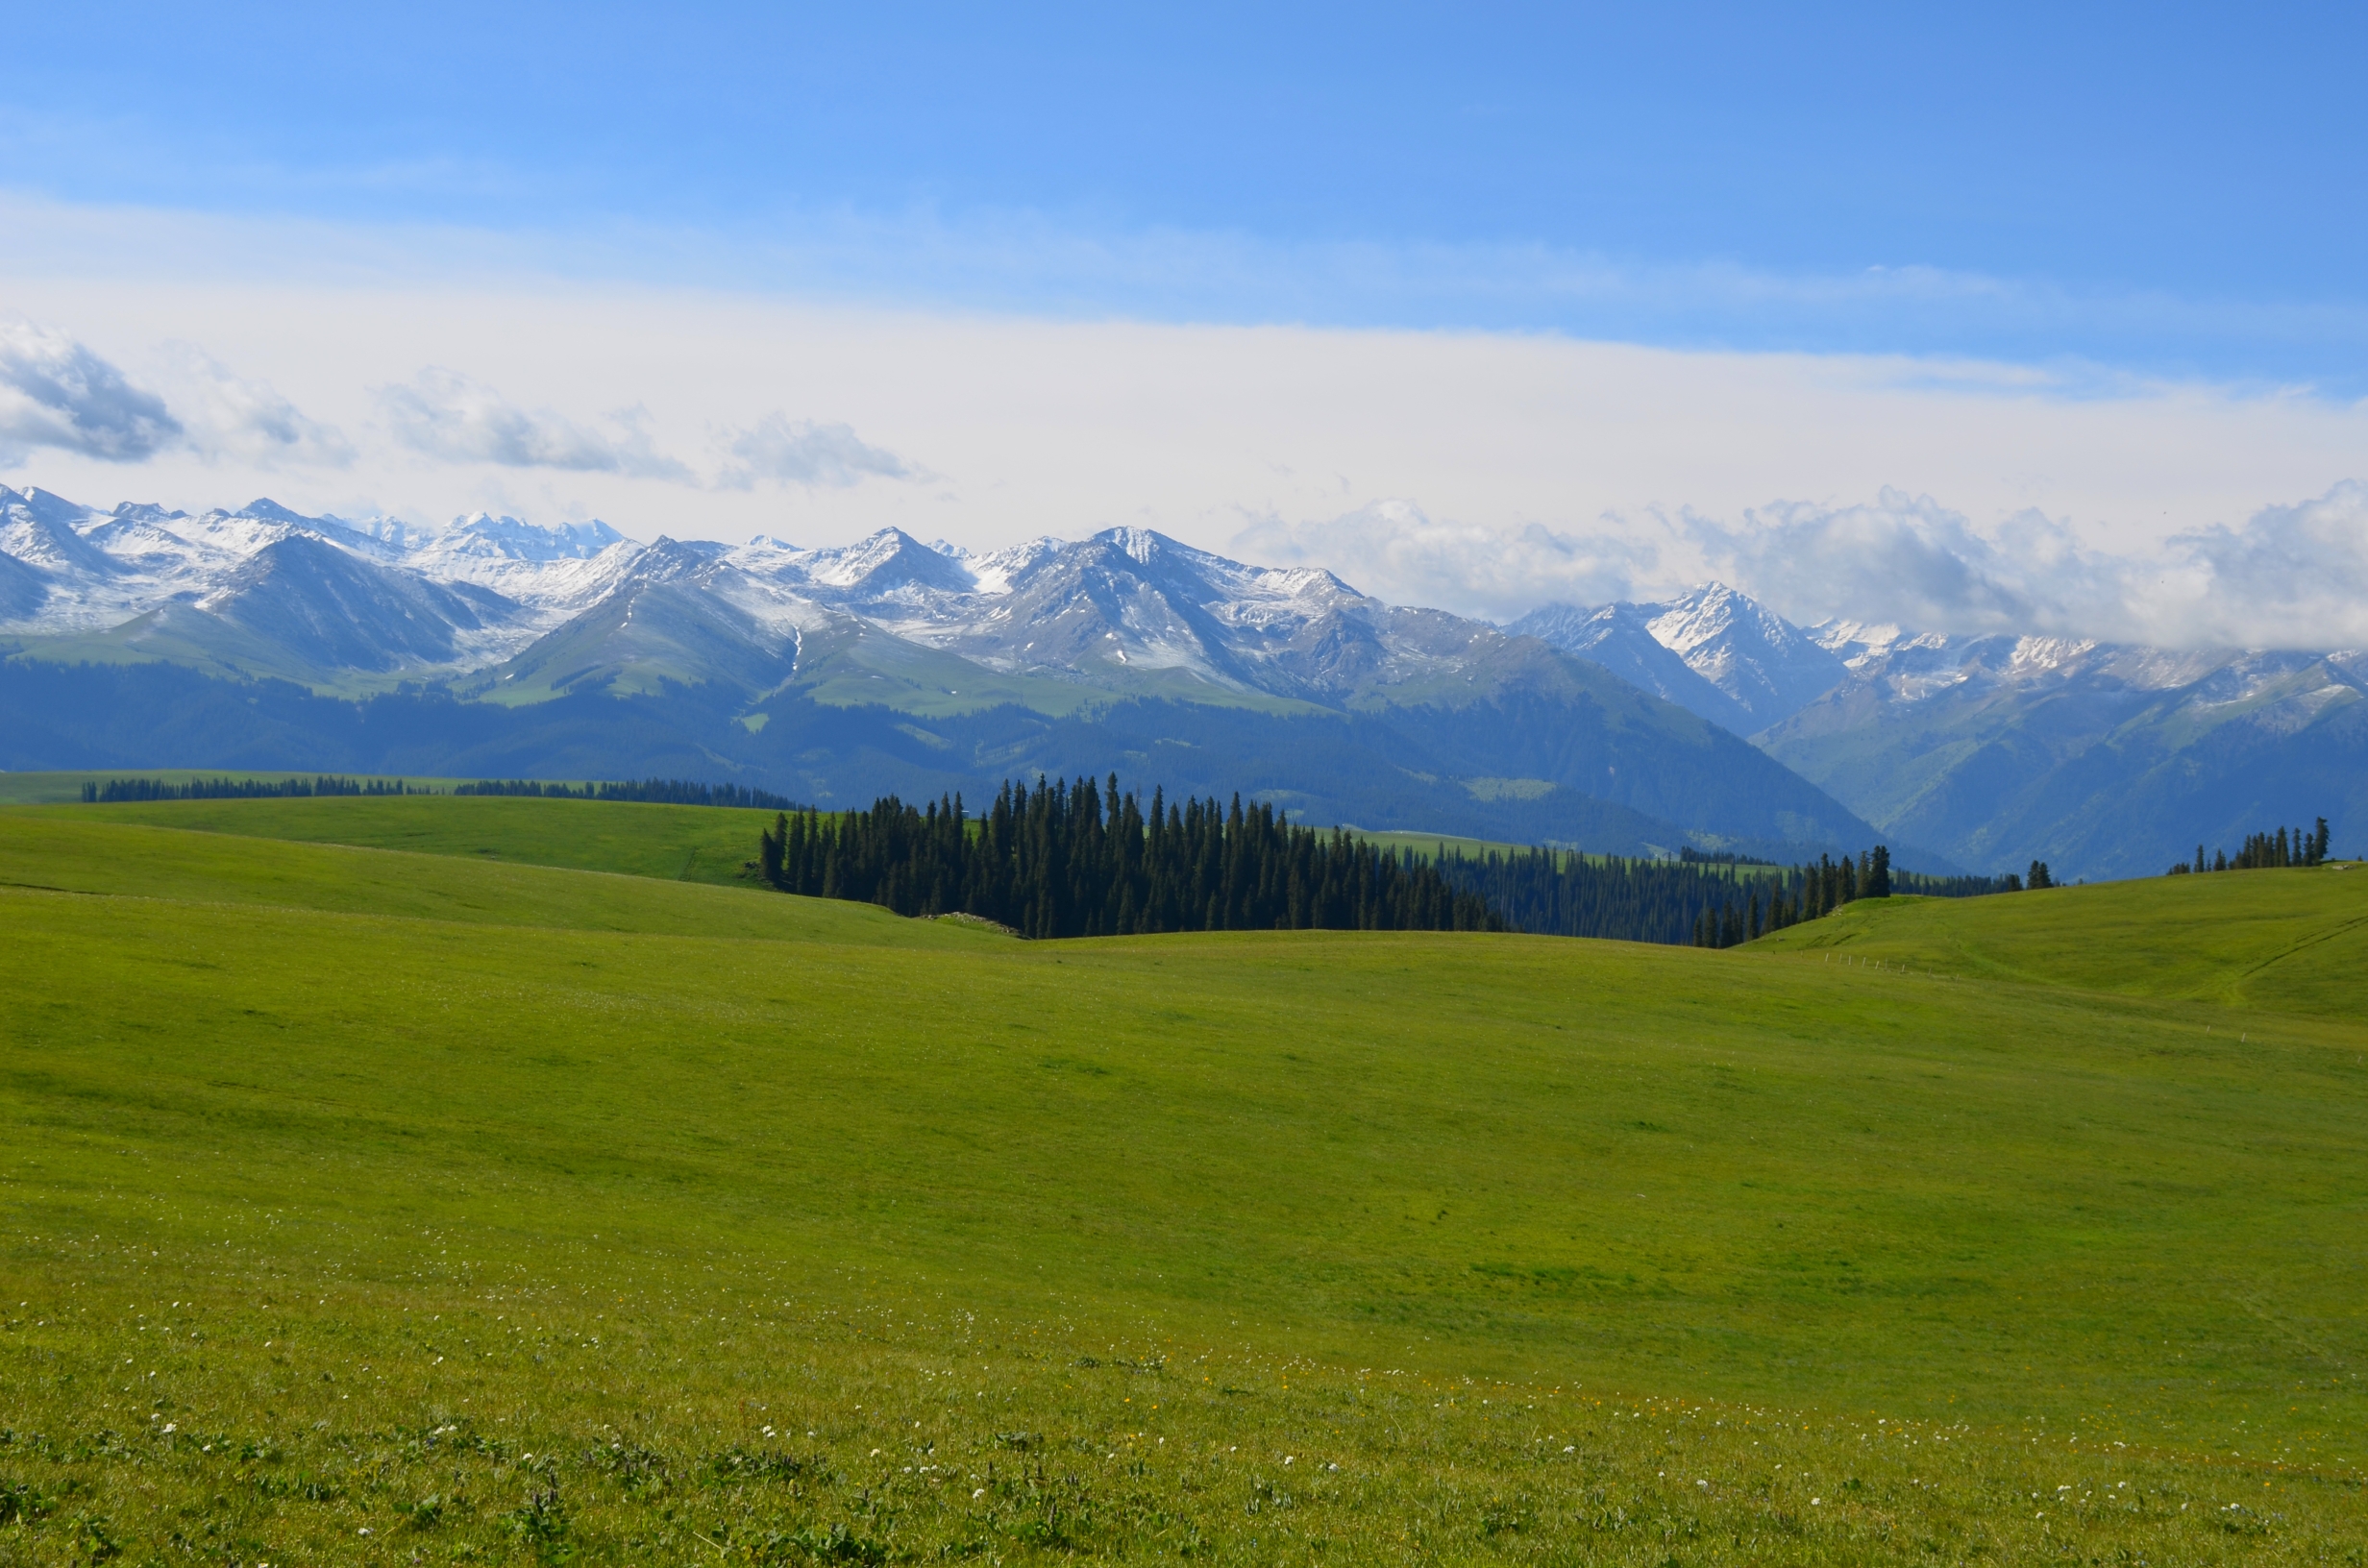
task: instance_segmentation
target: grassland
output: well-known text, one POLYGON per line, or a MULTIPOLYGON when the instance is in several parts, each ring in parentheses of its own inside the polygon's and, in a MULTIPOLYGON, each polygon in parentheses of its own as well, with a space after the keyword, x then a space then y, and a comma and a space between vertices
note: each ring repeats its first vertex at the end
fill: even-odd
POLYGON ((564 801, 333 799, 0 811, 0 1561, 778 1560, 1180 1555, 1236 1561, 2361 1561, 2367 1038, 2352 989, 2368 873, 2260 872, 1963 901, 1887 900, 1727 953, 1537 939, 1298 933, 1048 943, 680 878, 720 811, 564 801))

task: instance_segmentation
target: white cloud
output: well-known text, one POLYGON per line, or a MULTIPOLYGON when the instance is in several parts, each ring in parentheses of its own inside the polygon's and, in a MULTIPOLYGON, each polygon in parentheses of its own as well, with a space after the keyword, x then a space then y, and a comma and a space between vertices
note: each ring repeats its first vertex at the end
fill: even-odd
POLYGON ((1873 503, 1836 507, 1784 502, 1746 510, 1735 525, 1686 513, 1681 524, 1698 551, 1703 575, 1723 577, 1797 622, 1813 623, 1834 616, 1945 632, 2060 634, 2168 646, 2316 649, 2368 647, 2368 484, 2348 479, 2308 500, 2260 508, 2240 526, 2213 525, 2121 551, 2091 549, 2067 523, 2028 508, 1985 530, 1929 497, 1884 490, 1873 503))
POLYGON ((339 429, 309 419, 267 381, 238 377, 210 355, 188 344, 172 346, 185 395, 181 404, 189 446, 214 459, 270 470, 288 465, 343 468, 354 462, 357 452, 339 429))
MULTIPOLYGON (((418 519, 487 509, 546 518, 600 516, 633 535, 842 543, 886 526, 975 549, 1132 523, 1251 558, 1320 563, 1387 598, 1508 618, 1546 600, 1642 597, 1720 576, 1808 620, 1836 612, 1981 630, 2025 615, 2044 628, 2170 642, 2368 639, 2327 608, 2352 581, 2339 481, 2368 479, 2368 404, 2300 391, 2072 378, 2060 368, 1835 355, 1688 353, 1529 334, 1207 327, 890 311, 758 295, 571 286, 506 274, 474 289, 377 273, 332 285, 118 276, 24 277, 14 251, 0 265, 0 297, 35 319, 66 324, 186 425, 140 466, 139 497, 192 508, 265 492, 305 511, 386 507, 418 519), (190 338, 356 449, 350 466, 316 465, 262 433, 234 446, 198 390, 128 348, 190 338), (617 423, 598 411, 639 404, 652 412, 617 423), (803 424, 774 409, 827 411, 803 424)), ((42 450, 36 483, 86 500, 116 500, 122 470, 86 443, 42 450)), ((185 242, 111 254, 173 258, 204 249, 185 242)))
POLYGON ((1681 518, 1709 573, 1730 581, 1797 621, 1812 623, 1834 617, 1891 621, 1918 629, 1960 632, 2076 631, 2120 599, 2122 569, 2110 560, 2085 553, 2070 528, 2033 510, 2016 514, 1990 536, 1929 496, 1912 496, 1886 488, 1873 503, 1837 506, 1783 502, 1749 509, 1735 526, 1690 512, 1681 518))
POLYGON ((1510 619, 1553 599, 1591 603, 1625 597, 1657 564, 1655 544, 1604 532, 1586 535, 1559 531, 1535 523, 1500 526, 1433 519, 1412 502, 1387 499, 1328 519, 1291 523, 1270 514, 1253 519, 1234 536, 1230 548, 1267 565, 1325 567, 1363 591, 1393 602, 1416 604, 1498 620, 1510 619))
POLYGON ((111 463, 141 462, 180 438, 183 429, 159 396, 132 385, 118 369, 67 333, 21 321, 0 322, 0 461, 19 461, 32 449, 48 448, 111 463))
POLYGON ((874 477, 902 479, 926 478, 924 473, 895 453, 863 442, 850 425, 790 420, 777 410, 747 429, 731 433, 722 444, 730 460, 715 481, 722 488, 748 489, 759 478, 810 487, 846 488, 874 477))
POLYGON ((2163 617, 2204 638, 2245 646, 2291 648, 2368 647, 2368 484, 2349 479, 2309 500, 2261 508, 2240 527, 2218 526, 2181 534, 2170 541, 2169 558, 2176 569, 2158 593, 2163 617))
POLYGON ((410 384, 380 387, 378 404, 397 441, 422 453, 453 461, 692 481, 688 467, 657 452, 651 441, 646 411, 636 406, 608 416, 613 434, 580 425, 549 410, 531 413, 513 404, 493 388, 449 369, 430 367, 419 372, 410 384))

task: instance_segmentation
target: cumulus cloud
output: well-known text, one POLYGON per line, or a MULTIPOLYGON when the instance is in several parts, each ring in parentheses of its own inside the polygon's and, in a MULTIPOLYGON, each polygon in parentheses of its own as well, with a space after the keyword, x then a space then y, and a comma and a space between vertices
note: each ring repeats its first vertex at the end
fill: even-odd
POLYGON ((235 460, 269 469, 287 464, 347 467, 355 460, 355 449, 340 430, 308 418, 267 382, 239 377, 204 352, 184 343, 172 348, 187 393, 181 404, 189 446, 211 458, 235 460))
POLYGON ((2169 543, 2170 570, 2155 596, 2162 612, 2193 625, 2208 641, 2257 647, 2368 648, 2368 484, 2349 479, 2311 499, 2259 509, 2240 527, 2217 526, 2175 536, 2169 543))
POLYGON ((430 366, 409 384, 382 387, 378 392, 379 406, 396 439, 416 452, 447 460, 692 481, 687 466, 654 450, 643 409, 629 409, 608 416, 613 431, 585 427, 549 410, 530 412, 513 405, 496 390, 456 372, 430 366))
POLYGON ((2073 636, 2164 646, 2307 649, 2368 649, 2368 482, 2347 480, 2311 499, 2263 507, 2239 525, 2207 527, 2123 552, 2092 549, 2069 522, 2029 509, 1983 527, 1933 498, 1886 488, 1869 502, 1842 505, 1782 502, 1746 509, 1732 522, 1689 512, 1609 519, 1594 532, 1479 525, 1433 518, 1408 501, 1378 502, 1331 518, 1299 522, 1255 515, 1231 539, 1232 552, 1271 564, 1325 567, 1389 602, 1425 604, 1503 622, 1554 600, 1591 606, 1619 599, 1651 600, 1696 581, 1725 580, 1802 625, 1838 619, 1950 633, 2073 636))
POLYGON ((1555 599, 1589 604, 1628 596, 1637 581, 1653 572, 1659 553, 1651 540, 1560 531, 1536 524, 1498 527, 1432 518, 1412 502, 1387 499, 1328 519, 1290 523, 1274 515, 1255 517, 1233 537, 1233 551, 1271 565, 1327 567, 1362 590, 1391 602, 1416 604, 1505 621, 1555 599))
POLYGON ((140 462, 181 438, 184 429, 159 396, 132 385, 118 369, 68 334, 23 321, 0 322, 0 460, 16 461, 34 448, 50 448, 109 462, 140 462))
POLYGON ((1699 552, 1706 573, 1731 582, 1797 622, 1813 623, 1831 618, 1890 621, 1921 630, 1962 632, 2126 633, 2128 598, 2137 569, 2134 563, 2085 551, 2072 528, 2036 511, 2020 512, 1987 533, 1933 499, 1885 488, 1872 503, 1835 506, 1785 502, 1746 510, 1739 524, 1731 525, 1688 512, 1680 525, 1699 552))
POLYGON ((790 420, 777 410, 747 429, 728 435, 722 445, 729 460, 716 481, 722 488, 748 489, 760 478, 814 488, 845 488, 873 477, 901 479, 926 478, 920 470, 897 454, 863 442, 849 425, 790 420))
POLYGON ((1736 525, 1685 513, 1681 524, 1697 551, 1703 575, 1723 578, 1802 624, 1837 617, 1932 631, 2066 635, 2165 646, 2318 649, 2368 647, 2368 484, 2349 479, 2311 499, 2263 507, 2239 526, 2216 525, 2122 553, 2091 550, 2064 521, 2025 510, 1985 529, 1930 498, 1886 490, 1870 504, 1834 507, 1786 502, 1747 510, 1736 525))

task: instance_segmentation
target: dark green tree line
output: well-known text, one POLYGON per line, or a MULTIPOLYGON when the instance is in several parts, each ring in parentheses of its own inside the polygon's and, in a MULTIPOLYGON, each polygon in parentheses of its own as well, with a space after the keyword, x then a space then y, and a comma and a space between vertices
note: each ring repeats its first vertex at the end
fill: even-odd
POLYGON ((2208 865, 2205 846, 2199 844, 2192 864, 2183 862, 2172 865, 2168 874, 2318 866, 2329 858, 2331 835, 2329 821, 2321 815, 2312 829, 2280 827, 2275 830, 2248 834, 2235 857, 2230 857, 2225 850, 2215 851, 2208 865))
POLYGON ((1430 864, 1350 837, 1293 826, 1271 806, 1190 798, 1177 805, 1156 790, 1147 808, 1112 774, 1105 789, 1091 780, 1004 786, 988 811, 973 821, 957 796, 917 809, 892 796, 848 813, 784 812, 760 837, 758 869, 767 881, 786 892, 876 903, 909 917, 963 913, 997 921, 1033 939, 1239 929, 1503 930, 1506 923, 1475 894, 1458 891, 1430 864))
POLYGON ((460 796, 519 796, 767 809, 790 811, 802 809, 798 803, 772 792, 731 784, 710 784, 654 777, 636 781, 604 781, 580 785, 528 779, 482 780, 456 785, 451 793, 460 796))
POLYGON ((103 784, 86 782, 80 787, 84 803, 257 798, 307 798, 320 796, 380 796, 432 793, 424 787, 407 785, 406 781, 379 779, 358 780, 341 775, 269 779, 217 777, 178 783, 148 777, 110 779, 103 784))

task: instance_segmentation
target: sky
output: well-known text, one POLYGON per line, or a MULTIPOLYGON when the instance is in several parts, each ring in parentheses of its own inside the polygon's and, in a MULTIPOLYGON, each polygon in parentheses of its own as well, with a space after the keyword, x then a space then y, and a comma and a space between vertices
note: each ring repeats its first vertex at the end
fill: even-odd
POLYGON ((551 523, 599 515, 635 535, 838 543, 889 525, 972 549, 1137 523, 1251 560, 1326 565, 1383 597, 1506 619, 1545 600, 1646 597, 1716 575, 1794 615, 2185 641, 2368 641, 2368 186, 2352 69, 2368 38, 2359 8, 1584 8, 392 7, 15 7, 0 135, 0 483, 200 508, 252 499, 434 524, 481 506, 551 523))

